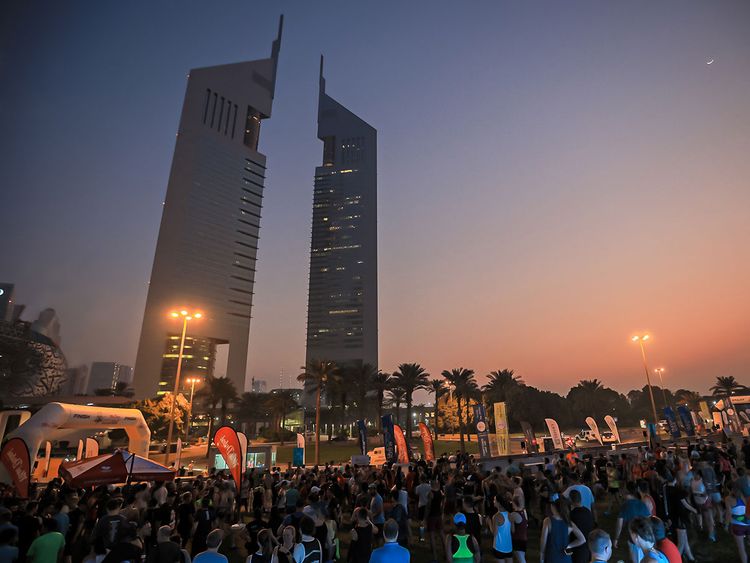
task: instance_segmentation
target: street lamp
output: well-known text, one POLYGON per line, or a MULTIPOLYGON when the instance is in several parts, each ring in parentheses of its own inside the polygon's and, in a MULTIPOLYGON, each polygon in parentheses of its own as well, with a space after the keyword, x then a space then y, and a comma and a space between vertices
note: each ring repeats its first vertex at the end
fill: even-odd
POLYGON ((185 440, 187 444, 189 434, 189 430, 192 414, 193 400, 194 394, 195 384, 203 381, 199 378, 193 377, 188 379, 185 381, 191 385, 190 397, 188 406, 188 410, 186 426, 185 431, 185 440))
POLYGON ((179 311, 174 311, 170 312, 169 316, 174 319, 182 318, 183 324, 180 343, 173 395, 170 409, 165 464, 168 467, 171 454, 171 444, 173 432, 174 420, 174 412, 178 394, 186 335, 188 322, 195 319, 202 319, 202 312, 190 312, 184 308, 179 311))
POLYGON ((646 375, 652 409, 654 424, 658 426, 658 418, 654 399, 652 386, 650 380, 650 373, 647 364, 644 343, 650 339, 650 335, 647 334, 643 335, 635 335, 630 339, 634 342, 638 342, 641 350, 644 369, 646 375))
POLYGON ((660 383, 662 391, 664 404, 665 407, 668 406, 666 396, 665 389, 663 381, 663 372, 665 371, 663 367, 659 367, 661 368, 655 368, 654 370, 659 376, 660 383))

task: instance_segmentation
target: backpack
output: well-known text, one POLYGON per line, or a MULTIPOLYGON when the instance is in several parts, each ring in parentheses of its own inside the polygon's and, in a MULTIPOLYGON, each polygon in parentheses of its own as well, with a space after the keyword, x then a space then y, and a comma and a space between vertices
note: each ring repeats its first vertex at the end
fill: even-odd
POLYGON ((323 560, 322 555, 322 549, 320 543, 316 538, 311 541, 307 542, 302 542, 302 545, 305 551, 302 563, 322 563, 323 560))

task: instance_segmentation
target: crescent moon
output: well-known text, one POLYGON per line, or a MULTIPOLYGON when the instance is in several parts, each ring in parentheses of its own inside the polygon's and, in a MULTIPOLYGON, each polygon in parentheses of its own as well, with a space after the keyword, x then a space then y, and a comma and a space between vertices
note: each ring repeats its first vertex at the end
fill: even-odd
POLYGON ((710 65, 714 63, 714 59, 711 59, 705 63, 708 65, 710 65))

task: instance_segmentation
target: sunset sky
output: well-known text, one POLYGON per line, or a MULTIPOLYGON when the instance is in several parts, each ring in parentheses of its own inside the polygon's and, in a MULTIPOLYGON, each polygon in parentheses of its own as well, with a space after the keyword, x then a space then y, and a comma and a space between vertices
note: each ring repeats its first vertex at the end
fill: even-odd
POLYGON ((281 370, 294 378, 303 362, 314 167, 322 161, 322 144, 316 137, 318 55, 325 54, 327 91, 379 130, 379 200, 380 368, 391 371, 401 362, 419 362, 433 374, 464 365, 482 375, 493 369, 513 368, 531 385, 563 392, 582 378, 597 378, 621 392, 645 384, 640 355, 630 336, 647 330, 653 337, 647 349, 652 367, 664 366, 667 385, 706 391, 718 374, 750 381, 750 2, 673 0, 616 2, 198 2, 118 3, 10 2, 0 8, 0 232, 3 240, 0 281, 13 282, 30 320, 44 307, 56 308, 62 324, 63 348, 71 365, 109 360, 133 365, 186 80, 190 68, 268 57, 281 10, 285 20, 273 117, 263 124, 260 147, 268 163, 250 345, 250 374, 279 387, 281 370))

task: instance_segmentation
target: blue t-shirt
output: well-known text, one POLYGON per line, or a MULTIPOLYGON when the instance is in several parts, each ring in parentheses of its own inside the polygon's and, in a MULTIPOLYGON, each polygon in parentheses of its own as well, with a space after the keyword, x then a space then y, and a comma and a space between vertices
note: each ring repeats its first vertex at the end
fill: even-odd
POLYGON ((651 514, 647 506, 641 500, 633 498, 628 498, 624 503, 620 510, 619 517, 623 519, 625 527, 632 520, 640 516, 647 518, 649 518, 651 514))
POLYGON ((410 551, 395 542, 383 544, 384 546, 374 550, 371 555, 370 559, 370 563, 410 563, 410 551))
POLYGON ((221 554, 214 552, 208 551, 204 551, 192 559, 193 563, 228 563, 227 557, 221 554))
POLYGON ((591 510, 595 500, 592 492, 590 488, 586 485, 576 484, 569 487, 564 491, 563 496, 568 499, 570 495, 570 491, 576 490, 580 493, 581 497, 581 502, 582 506, 590 510, 591 510))

